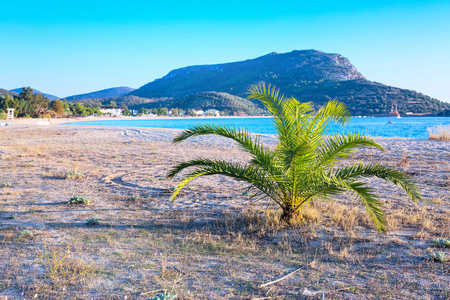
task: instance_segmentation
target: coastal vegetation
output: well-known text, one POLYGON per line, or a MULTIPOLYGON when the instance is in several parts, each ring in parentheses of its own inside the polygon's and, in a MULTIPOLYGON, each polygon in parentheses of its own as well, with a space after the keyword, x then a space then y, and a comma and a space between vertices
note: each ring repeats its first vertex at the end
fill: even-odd
POLYGON ((220 111, 222 115, 238 116, 245 115, 264 115, 268 114, 267 110, 259 106, 256 102, 226 93, 208 92, 204 92, 179 98, 161 99, 156 99, 153 101, 131 106, 135 109, 138 108, 146 108, 151 109, 165 107, 179 107, 188 110, 199 109, 204 110, 208 110, 212 109, 220 111))
POLYGON ((274 87, 252 86, 249 98, 261 101, 268 111, 273 115, 276 132, 277 143, 274 149, 264 147, 259 138, 254 138, 247 130, 215 125, 198 125, 186 130, 174 139, 174 143, 179 143, 189 138, 206 135, 216 135, 233 140, 246 152, 252 157, 248 164, 232 163, 223 160, 197 159, 179 164, 169 173, 168 177, 172 178, 186 169, 195 168, 191 172, 185 175, 174 191, 171 198, 175 199, 181 190, 193 180, 201 176, 222 175, 250 184, 245 193, 251 194, 253 199, 269 198, 281 207, 282 211, 281 219, 288 223, 301 214, 303 208, 308 205, 312 205, 315 199, 329 199, 345 192, 350 193, 361 202, 378 231, 382 232, 386 231, 386 220, 382 205, 373 189, 359 179, 373 177, 395 184, 402 188, 414 202, 421 199, 417 186, 409 176, 385 164, 368 164, 358 163, 343 166, 338 163, 353 154, 357 148, 374 147, 384 151, 382 147, 372 139, 363 135, 350 133, 325 136, 331 121, 344 125, 349 121, 348 111, 342 103, 332 100, 316 111, 311 103, 300 103, 296 98, 285 98, 274 87))
POLYGON ((16 117, 24 117, 43 118, 76 116, 101 115, 100 108, 96 107, 85 106, 80 103, 72 103, 65 100, 66 99, 61 100, 59 99, 51 100, 39 93, 34 93, 33 89, 29 87, 23 88, 19 94, 5 93, 0 98, 0 118, 5 116, 6 108, 13 108, 15 109, 14 113, 16 117))
POLYGON ((428 128, 429 138, 429 139, 433 140, 446 141, 450 141, 450 125, 439 125, 437 126, 436 126, 428 128))

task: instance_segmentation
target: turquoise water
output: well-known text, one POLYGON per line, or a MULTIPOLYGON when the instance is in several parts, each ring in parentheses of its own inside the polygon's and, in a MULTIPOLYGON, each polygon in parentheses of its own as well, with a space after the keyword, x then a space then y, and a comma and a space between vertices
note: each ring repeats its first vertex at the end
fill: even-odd
MULTIPOLYGON (((334 124, 330 127, 329 133, 341 132, 344 131, 359 132, 370 136, 391 137, 400 137, 422 139, 428 139, 427 127, 432 127, 438 125, 450 125, 450 118, 440 117, 407 117, 403 118, 381 117, 376 118, 351 118, 351 122, 343 128, 341 126, 334 124), (387 123, 392 120, 392 124, 387 123)), ((275 134, 271 118, 187 118, 163 119, 110 120, 88 121, 83 122, 67 123, 63 125, 73 125, 82 126, 86 125, 103 126, 147 127, 179 129, 185 129, 197 124, 216 124, 247 128, 250 132, 264 134, 275 134)))

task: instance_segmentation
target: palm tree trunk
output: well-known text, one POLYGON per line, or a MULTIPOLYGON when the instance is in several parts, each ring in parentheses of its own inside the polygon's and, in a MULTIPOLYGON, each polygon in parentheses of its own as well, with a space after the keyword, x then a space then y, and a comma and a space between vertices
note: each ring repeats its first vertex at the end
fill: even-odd
POLYGON ((281 216, 281 220, 287 223, 288 224, 290 224, 293 217, 295 213, 295 212, 294 208, 290 205, 285 205, 287 206, 283 207, 283 211, 281 216))

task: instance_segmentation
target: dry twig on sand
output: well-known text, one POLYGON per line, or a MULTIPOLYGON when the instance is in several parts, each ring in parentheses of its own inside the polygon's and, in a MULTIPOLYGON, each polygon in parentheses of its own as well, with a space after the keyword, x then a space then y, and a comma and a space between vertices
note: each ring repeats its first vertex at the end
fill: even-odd
POLYGON ((283 280, 289 277, 294 274, 300 270, 304 268, 305 267, 301 267, 295 270, 296 271, 291 272, 288 274, 280 278, 273 281, 268 282, 260 285, 259 288, 265 287, 278 282, 283 280))

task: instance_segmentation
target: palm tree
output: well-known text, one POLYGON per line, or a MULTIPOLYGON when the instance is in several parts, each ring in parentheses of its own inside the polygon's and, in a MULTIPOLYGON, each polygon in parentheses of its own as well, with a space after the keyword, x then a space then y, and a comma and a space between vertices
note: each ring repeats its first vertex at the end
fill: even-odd
POLYGON ((409 176, 385 164, 368 164, 358 163, 350 165, 337 164, 349 156, 359 147, 374 147, 384 151, 382 147, 372 139, 363 135, 350 133, 325 136, 329 125, 333 122, 343 125, 349 121, 349 112, 343 104, 335 100, 330 101, 315 112, 312 103, 301 103, 294 98, 286 98, 271 86, 251 86, 249 98, 261 101, 273 116, 278 144, 274 149, 264 147, 258 136, 254 137, 247 130, 215 125, 198 125, 186 130, 176 137, 173 142, 177 144, 191 137, 212 134, 232 139, 245 151, 250 154, 251 159, 247 164, 233 163, 221 160, 197 159, 179 164, 168 175, 169 179, 188 168, 195 168, 185 176, 171 195, 173 201, 182 188, 197 177, 211 175, 224 175, 249 184, 249 189, 254 197, 268 197, 281 207, 282 211, 281 219, 290 223, 295 214, 299 214, 302 208, 316 199, 326 199, 344 192, 348 192, 360 200, 378 231, 383 233, 386 229, 386 222, 382 205, 373 189, 358 179, 369 177, 375 177, 392 183, 402 188, 413 202, 421 199, 417 186, 409 176))

